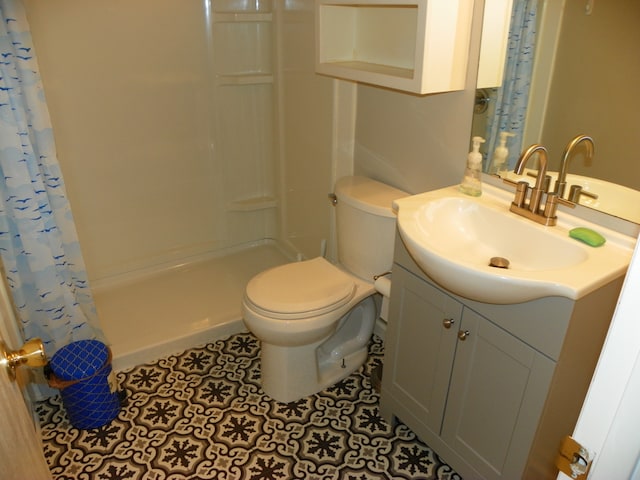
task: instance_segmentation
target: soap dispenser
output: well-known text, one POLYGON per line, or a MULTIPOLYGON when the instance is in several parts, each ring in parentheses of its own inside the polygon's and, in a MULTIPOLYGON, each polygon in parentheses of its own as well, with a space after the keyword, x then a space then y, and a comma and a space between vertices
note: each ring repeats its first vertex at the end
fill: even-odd
POLYGON ((516 134, 506 131, 502 131, 499 135, 499 145, 495 148, 494 153, 489 170, 489 174, 494 174, 501 175, 507 168, 507 161, 509 153, 508 149, 506 145, 508 137, 512 137, 516 134))
POLYGON ((481 143, 485 142, 484 138, 477 136, 472 138, 473 144, 473 150, 468 155, 467 164, 463 178, 459 188, 462 193, 472 196, 480 196, 482 192, 481 176, 482 166, 482 156, 479 150, 481 143))

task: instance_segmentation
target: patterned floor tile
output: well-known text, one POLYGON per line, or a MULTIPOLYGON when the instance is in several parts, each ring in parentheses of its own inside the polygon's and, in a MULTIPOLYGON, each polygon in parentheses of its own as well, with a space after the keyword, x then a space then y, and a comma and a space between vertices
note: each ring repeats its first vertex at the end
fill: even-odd
POLYGON ((249 480, 369 480, 392 479, 420 480, 435 479, 460 480, 459 476, 405 426, 401 424, 392 429, 378 414, 378 395, 371 386, 369 375, 374 366, 382 360, 383 343, 374 337, 370 345, 370 355, 365 367, 319 394, 286 404, 273 401, 260 389, 260 344, 251 334, 243 333, 118 373, 119 386, 127 392, 127 399, 117 418, 103 427, 91 430, 79 430, 70 425, 59 395, 38 404, 37 411, 41 422, 45 455, 55 480, 138 480, 192 479, 249 480))

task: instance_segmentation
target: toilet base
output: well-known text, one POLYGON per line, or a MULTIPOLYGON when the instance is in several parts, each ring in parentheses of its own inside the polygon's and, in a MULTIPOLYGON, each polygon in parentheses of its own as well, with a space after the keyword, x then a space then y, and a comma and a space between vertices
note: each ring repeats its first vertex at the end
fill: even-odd
POLYGON ((261 363, 262 389, 272 398, 285 404, 319 392, 345 378, 363 365, 368 356, 368 344, 371 337, 376 316, 376 307, 372 297, 367 297, 339 321, 337 329, 333 334, 310 345, 296 346, 281 346, 262 342, 261 363))
MULTIPOLYGON (((293 402, 305 397, 319 392, 345 378, 363 365, 368 356, 368 345, 338 360, 329 360, 320 366, 320 373, 315 355, 309 355, 310 346, 296 347, 284 347, 262 344, 261 383, 266 394, 275 400, 284 403, 293 402), (290 365, 295 366, 287 372, 283 372, 282 365, 290 365)), ((318 342, 314 347, 319 346, 322 342, 318 342)))
MULTIPOLYGON (((309 346, 285 347, 262 342, 261 351, 261 385, 266 394, 277 401, 285 403, 291 402, 308 395, 315 393, 317 384, 316 367, 315 359, 309 353, 309 346), (283 372, 283 365, 296 365, 296 367, 283 372)), ((317 342, 312 348, 316 347, 322 342, 317 342)))

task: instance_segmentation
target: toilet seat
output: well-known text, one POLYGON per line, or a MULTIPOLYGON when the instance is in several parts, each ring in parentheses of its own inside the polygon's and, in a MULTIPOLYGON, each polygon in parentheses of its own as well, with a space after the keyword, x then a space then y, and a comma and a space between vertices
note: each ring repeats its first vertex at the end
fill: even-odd
POLYGON ((245 299, 255 311, 270 318, 291 320, 303 319, 324 314, 340 308, 352 300, 356 292, 357 288, 353 278, 323 258, 319 257, 310 260, 287 264, 264 271, 257 275, 248 283, 245 293, 245 299))

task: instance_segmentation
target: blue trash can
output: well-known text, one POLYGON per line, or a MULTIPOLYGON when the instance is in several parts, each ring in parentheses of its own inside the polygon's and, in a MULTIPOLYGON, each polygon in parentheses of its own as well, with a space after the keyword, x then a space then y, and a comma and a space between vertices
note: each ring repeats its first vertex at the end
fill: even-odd
POLYGON ((111 365, 111 353, 108 347, 98 340, 81 340, 69 344, 57 351, 52 357, 49 367, 49 385, 60 390, 64 407, 72 425, 79 429, 88 429, 97 428, 108 423, 118 415, 121 405, 120 398, 111 365))

